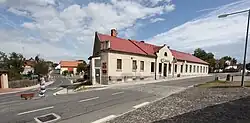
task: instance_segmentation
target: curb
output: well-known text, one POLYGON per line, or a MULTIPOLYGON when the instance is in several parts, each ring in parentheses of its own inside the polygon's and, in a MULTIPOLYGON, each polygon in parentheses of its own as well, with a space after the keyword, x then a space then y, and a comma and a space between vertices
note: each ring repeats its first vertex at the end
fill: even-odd
MULTIPOLYGON (((39 84, 36 85, 24 88, 18 88, 21 90, 9 92, 4 93, 0 93, 0 95, 10 94, 17 93, 29 90, 38 88, 34 86, 38 86, 39 84)), ((54 83, 56 81, 51 81, 51 83, 49 83, 49 84, 44 87, 46 87, 54 83)))

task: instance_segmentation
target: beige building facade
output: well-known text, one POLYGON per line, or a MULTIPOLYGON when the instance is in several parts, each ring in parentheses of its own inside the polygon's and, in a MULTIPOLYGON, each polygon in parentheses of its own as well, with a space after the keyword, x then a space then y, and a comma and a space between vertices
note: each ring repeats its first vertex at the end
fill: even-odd
POLYGON ((195 57, 190 54, 172 50, 166 45, 161 46, 157 46, 143 42, 129 40, 117 38, 116 36, 112 35, 113 32, 111 30, 111 36, 96 33, 95 41, 94 45, 93 54, 89 59, 90 60, 91 76, 91 80, 93 84, 108 84, 121 82, 132 81, 152 80, 157 79, 164 79, 168 77, 184 76, 197 75, 203 75, 208 74, 208 64, 205 62, 195 57))

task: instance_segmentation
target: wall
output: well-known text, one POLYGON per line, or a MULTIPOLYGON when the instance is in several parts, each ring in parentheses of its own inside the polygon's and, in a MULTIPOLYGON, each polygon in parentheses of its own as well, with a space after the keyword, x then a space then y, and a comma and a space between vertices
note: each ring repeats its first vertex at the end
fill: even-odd
POLYGON ((155 58, 152 58, 138 55, 134 55, 122 53, 108 53, 108 60, 109 58, 108 65, 108 75, 111 76, 111 80, 112 78, 119 79, 124 79, 124 77, 126 77, 125 79, 134 79, 130 77, 134 77, 137 76, 139 77, 143 77, 148 78, 146 77, 153 78, 154 76, 154 72, 151 72, 151 62, 155 62, 155 58), (117 70, 117 59, 122 59, 122 68, 121 70, 117 70), (132 61, 135 60, 136 60, 137 64, 137 69, 135 70, 132 69, 132 61), (141 71, 140 68, 140 61, 144 61, 144 71, 141 71))
POLYGON ((91 72, 90 73, 90 77, 92 84, 99 84, 101 83, 97 83, 95 75, 96 75, 96 73, 95 69, 100 69, 100 66, 96 66, 95 64, 95 60, 99 60, 102 58, 98 57, 93 57, 90 61, 90 66, 91 72))
MULTIPOLYGON (((165 46, 163 47, 158 51, 157 56, 157 62, 156 73, 157 79, 162 78, 163 78, 164 72, 163 74, 164 68, 164 63, 167 64, 167 69, 166 73, 168 77, 170 73, 171 74, 168 70, 169 70, 169 63, 172 63, 173 59, 173 57, 171 51, 167 48, 169 47, 165 46), (159 63, 162 63, 162 71, 163 72, 159 73, 159 68, 160 70, 159 65, 159 63), (165 56, 165 52, 167 55, 168 56, 165 56), (162 61, 164 58, 164 62, 162 61)), ((172 64, 171 66, 173 66, 172 64)))
POLYGON ((25 66, 24 71, 23 70, 22 74, 28 74, 29 71, 34 72, 34 68, 30 66, 25 66))
MULTIPOLYGON (((68 67, 61 67, 60 72, 60 74, 64 73, 62 72, 66 70, 68 71, 68 67)), ((73 68, 73 74, 76 74, 77 72, 77 68, 73 68)))
POLYGON ((9 88, 8 81, 8 76, 5 72, 4 74, 0 74, 0 76, 1 82, 0 80, 1 84, 0 82, 1 85, 1 88, 9 88))

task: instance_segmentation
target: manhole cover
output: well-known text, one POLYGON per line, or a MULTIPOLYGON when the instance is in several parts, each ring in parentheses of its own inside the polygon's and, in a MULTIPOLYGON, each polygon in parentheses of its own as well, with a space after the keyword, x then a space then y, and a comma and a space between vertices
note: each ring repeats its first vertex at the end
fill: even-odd
POLYGON ((48 114, 40 116, 33 118, 39 123, 49 123, 60 119, 61 117, 58 115, 54 113, 49 113, 51 114, 48 114))

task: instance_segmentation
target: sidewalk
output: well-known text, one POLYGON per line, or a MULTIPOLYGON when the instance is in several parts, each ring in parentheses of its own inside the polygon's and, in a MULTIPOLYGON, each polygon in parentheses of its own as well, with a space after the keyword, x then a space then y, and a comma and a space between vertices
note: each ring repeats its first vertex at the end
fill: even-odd
POLYGON ((65 94, 73 94, 81 92, 91 91, 98 90, 102 90, 111 88, 127 86, 134 85, 140 85, 153 83, 166 82, 174 80, 178 80, 192 78, 199 77, 214 76, 212 75, 197 75, 199 76, 195 75, 197 76, 190 76, 178 77, 170 78, 155 80, 145 80, 137 81, 121 82, 117 83, 108 85, 101 85, 97 84, 99 85, 84 86, 85 89, 79 91, 75 91, 71 89, 70 91, 70 88, 67 92, 67 89, 63 89, 54 93, 54 95, 65 94))
MULTIPOLYGON (((14 88, 0 89, 0 95, 8 94, 21 92, 24 91, 32 89, 39 88, 40 86, 40 84, 38 84, 33 86, 21 88, 14 88)), ((54 82, 55 81, 48 81, 50 82, 46 82, 45 85, 46 86, 48 86, 54 82)))
POLYGON ((106 88, 110 88, 120 86, 135 85, 146 84, 155 83, 164 82, 176 80, 186 79, 190 78, 201 77, 214 76, 210 74, 207 75, 202 75, 190 76, 176 77, 163 79, 153 80, 149 80, 137 81, 125 82, 117 83, 106 86, 106 88))

